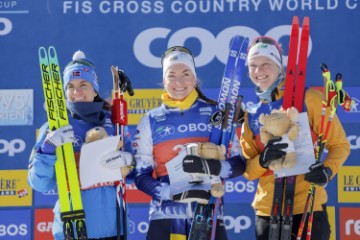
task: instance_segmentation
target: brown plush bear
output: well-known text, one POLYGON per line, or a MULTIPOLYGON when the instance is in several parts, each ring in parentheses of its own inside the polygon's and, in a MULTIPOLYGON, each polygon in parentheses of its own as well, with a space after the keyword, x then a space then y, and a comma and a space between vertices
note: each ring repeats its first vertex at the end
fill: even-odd
MULTIPOLYGON (((206 159, 223 160, 225 160, 226 149, 224 145, 220 146, 210 142, 205 142, 203 143, 198 143, 198 153, 199 157, 206 159)), ((220 181, 219 183, 213 183, 211 187, 211 192, 210 190, 211 195, 217 198, 222 197, 225 193, 223 185, 220 181)))
POLYGON ((269 165, 269 169, 274 171, 283 168, 290 168, 294 166, 297 162, 295 150, 293 140, 298 136, 299 128, 295 122, 299 114, 296 108, 292 107, 286 110, 282 109, 278 110, 274 110, 269 114, 266 115, 262 114, 259 117, 259 121, 262 125, 260 129, 260 139, 262 143, 266 145, 272 137, 281 136, 282 138, 282 142, 288 143, 288 148, 284 150, 287 152, 284 159, 273 160, 269 165))
MULTIPOLYGON (((94 141, 106 138, 108 135, 105 129, 102 127, 97 126, 87 131, 85 139, 86 144, 87 143, 94 142, 94 141)), ((132 166, 125 166, 120 168, 122 177, 124 178, 131 172, 132 168, 132 166)), ((121 148, 122 146, 122 144, 119 140, 119 143, 117 147, 117 150, 121 148)))

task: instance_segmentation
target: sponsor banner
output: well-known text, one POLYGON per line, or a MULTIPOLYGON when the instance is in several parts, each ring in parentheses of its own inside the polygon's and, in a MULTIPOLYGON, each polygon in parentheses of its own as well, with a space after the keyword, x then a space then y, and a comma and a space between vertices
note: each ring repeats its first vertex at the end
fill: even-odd
POLYGON ((330 235, 330 239, 328 240, 336 240, 336 216, 335 207, 333 206, 327 206, 327 210, 328 218, 330 225, 331 234, 330 235))
POLYGON ((245 177, 240 176, 233 179, 226 179, 224 182, 224 186, 225 192, 224 199, 226 203, 251 203, 253 200, 256 190, 257 185, 257 181, 249 181, 244 178, 245 177))
MULTIPOLYGON (((348 123, 358 123, 356 124, 355 124, 359 129, 360 117, 360 87, 347 87, 346 85, 350 83, 346 82, 344 88, 351 98, 352 98, 353 102, 350 111, 344 111, 343 107, 342 106, 338 106, 337 114, 341 122, 348 123)), ((355 125, 353 124, 351 125, 353 126, 355 125)))
POLYGON ((350 154, 348 158, 344 164, 347 165, 359 165, 358 157, 360 153, 360 124, 348 123, 344 123, 343 126, 347 136, 347 138, 350 144, 350 154))
MULTIPOLYGON (((359 106, 360 100, 360 95, 359 97, 360 88, 358 87, 348 87, 347 85, 343 87, 345 91, 352 100, 351 103, 351 107, 349 111, 344 111, 344 106, 340 105, 338 105, 336 113, 342 123, 359 123, 360 121, 360 104, 359 106)), ((311 88, 314 88, 322 92, 324 91, 323 86, 314 86, 311 88)), ((348 84, 348 82, 345 83, 348 84)))
POLYGON ((34 238, 32 238, 31 223, 31 209, 25 209, 23 210, 1 210, 0 219, 0 239, 5 240, 30 240, 34 238))
POLYGON ((34 114, 33 93, 33 89, 16 89, 10 90, 0 90, 0 126, 5 126, 28 125, 33 125, 34 114))
POLYGON ((132 180, 127 180, 126 189, 126 199, 128 203, 149 203, 151 199, 151 197, 143 192, 137 189, 135 185, 132 180))
POLYGON ((328 195, 328 199, 327 204, 331 206, 336 206, 338 203, 338 193, 337 189, 338 185, 338 175, 334 175, 336 176, 330 180, 332 181, 329 181, 326 187, 327 195, 328 195))
POLYGON ((54 215, 52 209, 35 209, 34 218, 34 230, 33 228, 34 235, 34 239, 53 239, 52 232, 52 226, 54 219, 54 215))
POLYGON ((14 138, 10 139, 0 139, 0 154, 9 157, 15 157, 15 155, 21 153, 25 150, 26 147, 26 143, 23 139, 19 138, 14 138))
POLYGON ((33 192, 34 194, 34 206, 37 207, 53 207, 55 204, 58 198, 58 194, 57 189, 44 193, 42 193, 34 190, 33 192))
POLYGON ((360 203, 360 167, 358 166, 345 166, 341 167, 338 173, 338 202, 341 203, 360 203))
MULTIPOLYGON (((249 204, 235 203, 225 203, 224 209, 225 213, 224 218, 224 222, 228 235, 228 239, 253 239, 254 234, 255 230, 254 221, 255 218, 254 211, 249 204)), ((142 204, 130 204, 130 208, 129 215, 130 213, 129 224, 129 239, 145 239, 146 233, 148 231, 149 223, 149 206, 142 204)))
POLYGON ((340 239, 343 240, 351 240, 360 239, 360 209, 359 207, 355 208, 343 207, 339 209, 340 218, 339 222, 340 226, 340 239))
POLYGON ((27 170, 0 170, 0 206, 32 206, 32 189, 28 186, 27 181, 27 170))
POLYGON ((129 239, 144 239, 147 237, 145 237, 149 227, 149 205, 147 204, 131 204, 130 206, 128 226, 129 232, 129 239))
POLYGON ((134 89, 134 96, 129 96, 127 92, 124 94, 124 98, 127 102, 128 114, 128 124, 131 125, 137 125, 139 121, 141 116, 148 112, 148 111, 161 105, 162 101, 161 100, 161 94, 165 92, 161 89, 134 89))
POLYGON ((254 220, 255 218, 255 214, 253 209, 250 204, 238 203, 225 203, 224 210, 225 215, 224 216, 224 222, 228 235, 228 239, 253 239, 255 232, 255 224, 254 220))

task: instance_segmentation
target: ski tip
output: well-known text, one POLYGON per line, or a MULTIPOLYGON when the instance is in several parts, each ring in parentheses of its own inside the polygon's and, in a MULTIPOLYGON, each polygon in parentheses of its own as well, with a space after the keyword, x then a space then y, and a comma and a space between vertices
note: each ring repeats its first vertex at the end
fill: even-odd
POLYGON ((305 25, 309 25, 310 20, 308 16, 305 16, 303 20, 303 27, 305 25))
POLYGON ((293 23, 291 24, 295 25, 298 25, 299 23, 298 16, 294 16, 293 19, 293 23))

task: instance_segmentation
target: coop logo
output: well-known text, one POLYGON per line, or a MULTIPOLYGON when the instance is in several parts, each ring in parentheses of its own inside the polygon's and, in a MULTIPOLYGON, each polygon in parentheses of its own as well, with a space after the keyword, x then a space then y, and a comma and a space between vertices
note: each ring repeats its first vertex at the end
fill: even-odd
POLYGON ((345 240, 347 240, 360 239, 360 208, 340 208, 340 239, 345 240))
POLYGON ((133 221, 129 220, 129 230, 130 234, 135 234, 137 232, 144 234, 146 234, 148 232, 149 224, 147 222, 143 221, 142 221, 137 224, 133 221))
POLYGON ((251 193, 255 191, 254 181, 235 181, 237 182, 230 181, 226 181, 224 186, 227 193, 235 192, 238 193, 245 193, 243 192, 251 193))
POLYGON ((224 216, 224 222, 226 230, 233 231, 236 233, 242 233, 240 232, 249 229, 251 226, 251 219, 247 216, 240 216, 236 217, 228 216, 224 216))
POLYGON ((5 18, 0 18, 0 36, 3 36, 9 34, 12 30, 13 26, 11 21, 9 19, 5 18))
MULTIPOLYGON (((158 27, 147 29, 138 34, 134 42, 134 53, 139 62, 149 67, 157 68, 162 67, 157 63, 161 62, 160 56, 155 56, 151 51, 152 44, 160 39, 168 39, 168 46, 184 45, 185 42, 189 39, 196 39, 200 42, 201 48, 201 52, 196 57, 195 61, 198 67, 206 65, 212 61, 216 57, 223 63, 225 63, 227 58, 227 53, 222 49, 227 49, 232 37, 236 34, 247 37, 251 40, 260 35, 272 36, 276 40, 278 40, 289 35, 291 31, 291 25, 281 25, 271 29, 264 34, 258 33, 255 29, 244 26, 235 26, 224 29, 214 37, 213 33, 206 29, 197 27, 191 27, 180 29, 174 32, 171 29, 158 27)), ((310 39, 308 54, 311 54, 312 44, 310 39)), ((283 56, 283 62, 287 64, 287 56, 283 56)))
POLYGON ((0 139, 0 154, 6 154, 10 157, 14 157, 15 155, 24 151, 26 146, 25 142, 21 139, 14 139, 10 141, 8 141, 4 139, 0 139))
POLYGON ((360 137, 356 135, 349 135, 347 138, 348 142, 349 140, 351 150, 356 150, 360 148, 360 137))

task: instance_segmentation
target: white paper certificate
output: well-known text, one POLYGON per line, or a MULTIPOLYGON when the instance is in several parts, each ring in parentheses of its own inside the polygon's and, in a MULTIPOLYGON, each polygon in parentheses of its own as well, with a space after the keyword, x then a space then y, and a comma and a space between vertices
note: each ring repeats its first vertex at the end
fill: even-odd
POLYGON ((111 136, 106 138, 89 143, 83 145, 81 148, 79 172, 80 176, 81 188, 83 189, 95 187, 113 185, 114 182, 122 179, 120 168, 111 170, 103 167, 101 163, 101 157, 105 154, 116 150, 119 140, 119 136, 111 136))
POLYGON ((274 174, 275 178, 303 174, 309 172, 309 167, 315 162, 314 147, 312 141, 307 112, 300 113, 298 118, 297 123, 299 127, 299 135, 294 141, 297 162, 295 166, 291 168, 283 168, 275 171, 274 174))

